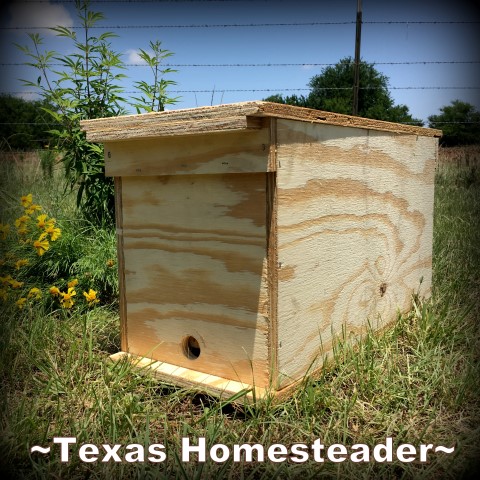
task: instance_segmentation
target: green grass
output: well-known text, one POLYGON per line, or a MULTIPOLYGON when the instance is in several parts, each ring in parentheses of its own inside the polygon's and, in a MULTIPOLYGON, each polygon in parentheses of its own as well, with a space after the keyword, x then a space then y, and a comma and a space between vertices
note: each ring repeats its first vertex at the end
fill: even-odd
MULTIPOLYGON (((3 305, 0 327, 0 375, 2 387, 0 458, 10 478, 123 479, 200 479, 341 478, 450 479, 467 478, 476 471, 480 450, 480 370, 479 302, 480 278, 480 173, 477 168, 445 164, 440 165, 436 180, 434 251, 434 291, 431 301, 416 300, 414 309, 381 335, 368 334, 358 346, 338 345, 333 363, 315 381, 306 376, 301 387, 287 399, 277 403, 267 399, 243 407, 163 383, 123 362, 113 364, 105 361, 108 355, 119 350, 119 321, 115 303, 107 302, 96 308, 75 310, 71 315, 46 303, 20 312, 11 304, 3 305), (325 445, 365 443, 372 446, 393 436, 395 445, 403 443, 455 446, 455 454, 432 454, 428 463, 313 463, 302 464, 263 462, 241 463, 183 462, 179 459, 181 437, 187 437, 194 443, 198 437, 205 437, 209 446, 219 442, 228 446, 244 443, 274 444, 310 443, 319 437, 325 445), (77 436, 77 444, 164 444, 168 459, 161 463, 80 463, 74 449, 70 463, 60 463, 58 445, 50 455, 28 454, 32 445, 50 446, 54 436, 77 436)), ((2 201, 13 216, 18 195, 30 191, 63 223, 64 233, 61 257, 72 256, 64 265, 56 258, 45 275, 48 283, 55 274, 72 268, 76 274, 91 273, 115 296, 112 279, 106 281, 102 264, 114 248, 111 232, 82 227, 75 221, 74 200, 62 190, 59 175, 45 182, 39 169, 25 173, 2 165, 6 182, 2 187, 2 201), (102 245, 110 252, 96 263, 92 259, 102 255, 102 245)), ((40 282, 39 263, 31 275, 40 282)))

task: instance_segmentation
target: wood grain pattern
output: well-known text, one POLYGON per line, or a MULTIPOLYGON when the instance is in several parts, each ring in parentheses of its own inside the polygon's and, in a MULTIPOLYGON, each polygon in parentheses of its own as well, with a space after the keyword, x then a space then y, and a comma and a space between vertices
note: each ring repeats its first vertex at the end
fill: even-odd
POLYGON ((419 291, 420 295, 428 295, 431 285, 433 210, 433 184, 437 140, 433 138, 369 131, 367 135, 359 129, 318 125, 278 119, 277 173, 278 213, 278 348, 280 387, 288 385, 313 367, 321 367, 323 357, 331 354, 333 340, 343 332, 356 339, 364 330, 367 318, 375 329, 394 321, 398 310, 405 311, 410 307, 412 293, 419 291))
POLYGON ((188 119, 183 118, 176 120, 159 116, 164 112, 156 114, 147 113, 142 115, 115 117, 116 121, 112 124, 111 119, 85 120, 81 127, 88 133, 89 140, 94 141, 119 140, 154 137, 166 137, 190 135, 218 132, 243 131, 262 128, 263 122, 261 118, 242 115, 232 116, 216 116, 212 118, 188 119))
POLYGON ((251 101, 207 107, 134 115, 88 120, 81 121, 81 127, 87 134, 87 139, 91 141, 100 142, 152 137, 164 137, 182 135, 192 135, 218 132, 235 131, 264 128, 262 117, 271 117, 305 121, 311 123, 352 127, 417 135, 437 137, 441 136, 441 131, 437 130, 335 113, 269 102, 257 101, 251 101))
POLYGON ((266 257, 266 174, 226 174, 222 175, 192 175, 152 177, 126 177, 122 178, 123 241, 129 353, 136 354, 237 381, 263 386, 269 383, 268 368, 268 267, 266 257), (199 341, 201 352, 197 359, 188 359, 181 344, 188 335, 199 341))
POLYGON ((207 373, 165 362, 157 361, 141 356, 136 356, 122 351, 110 356, 110 359, 115 362, 121 361, 125 358, 137 367, 143 370, 151 371, 155 376, 162 380, 175 383, 180 386, 198 389, 206 393, 215 395, 224 400, 228 400, 236 395, 236 403, 245 403, 254 399, 260 399, 272 393, 270 389, 248 384, 207 373))
POLYGON ((126 142, 108 142, 105 146, 105 163, 107 176, 137 176, 211 174, 258 172, 268 172, 271 167, 268 162, 269 156, 269 132, 268 127, 260 130, 204 135, 183 138, 173 137, 137 140, 126 142))
POLYGON ((122 356, 149 368, 162 378, 222 395, 237 394, 247 388, 247 399, 269 395, 284 396, 308 373, 313 374, 331 354, 336 338, 342 336, 354 341, 362 336, 368 321, 375 330, 395 321, 398 312, 409 309, 413 292, 428 297, 431 287, 433 211, 433 183, 439 131, 265 102, 243 103, 88 121, 81 123, 89 140, 105 141, 106 174, 115 177, 122 330, 122 356))

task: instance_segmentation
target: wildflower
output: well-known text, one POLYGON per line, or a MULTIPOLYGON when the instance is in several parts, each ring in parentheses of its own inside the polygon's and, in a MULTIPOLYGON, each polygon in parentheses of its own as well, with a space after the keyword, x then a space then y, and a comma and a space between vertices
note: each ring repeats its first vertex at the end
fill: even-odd
POLYGON ((61 229, 52 225, 50 225, 45 228, 45 232, 50 235, 51 242, 52 241, 56 241, 61 235, 61 229))
POLYGON ((29 263, 27 259, 20 259, 15 262, 15 269, 18 270, 23 266, 28 265, 28 263, 29 263))
POLYGON ((83 292, 83 294, 85 297, 89 305, 92 305, 99 302, 99 300, 96 295, 97 295, 97 292, 92 289, 89 289, 89 292, 83 292))
POLYGON ((27 296, 27 298, 29 298, 40 299, 42 295, 41 292, 42 291, 38 288, 35 287, 31 288, 27 296))
POLYGON ((29 194, 21 197, 21 205, 25 208, 27 208, 32 204, 33 198, 32 194, 31 193, 29 194))
POLYGON ((21 288, 24 284, 24 282, 20 282, 15 279, 11 278, 9 281, 10 284, 13 289, 21 288))
POLYGON ((10 225, 0 223, 0 237, 3 241, 4 240, 6 239, 8 234, 10 231, 10 225))
POLYGON ((9 275, 5 277, 0 277, 0 283, 5 286, 10 285, 10 282, 14 279, 12 279, 11 275, 9 275))
POLYGON ((47 214, 43 214, 37 217, 38 224, 37 222, 38 229, 39 228, 45 228, 47 220, 47 214))
POLYGON ((25 213, 26 215, 30 215, 34 213, 35 211, 39 211, 43 208, 39 205, 33 204, 26 209, 25 208, 25 213))
POLYGON ((6 288, 2 288, 1 290, 0 288, 0 298, 2 301, 6 301, 8 296, 8 293, 6 288))
POLYGON ((49 293, 53 296, 59 296, 61 293, 57 286, 52 286, 51 288, 50 286, 49 293))
POLYGON ((67 286, 68 288, 72 288, 76 286, 78 284, 78 280, 76 279, 74 279, 69 282, 68 282, 67 286))
POLYGON ((16 227, 19 228, 23 227, 30 219, 30 217, 26 215, 24 215, 15 220, 15 222, 14 222, 16 227))
POLYGON ((60 301, 62 307, 69 309, 73 307, 74 301, 72 297, 76 295, 76 293, 73 287, 69 287, 71 288, 68 288, 67 292, 59 292, 62 297, 60 301))
POLYGON ((115 262, 113 259, 109 259, 109 261, 108 259, 106 263, 107 267, 109 267, 110 268, 114 266, 115 262))
POLYGON ((38 255, 41 256, 48 250, 50 246, 48 240, 45 239, 46 234, 45 232, 40 235, 39 239, 33 242, 33 245, 36 250, 38 255))
MULTIPOLYGON (((17 230, 17 233, 21 236, 23 236, 27 234, 28 232, 28 230, 25 224, 24 226, 23 226, 17 230)), ((27 241, 26 243, 28 243, 27 241)))
POLYGON ((23 297, 16 301, 16 304, 19 309, 23 309, 27 298, 23 297))

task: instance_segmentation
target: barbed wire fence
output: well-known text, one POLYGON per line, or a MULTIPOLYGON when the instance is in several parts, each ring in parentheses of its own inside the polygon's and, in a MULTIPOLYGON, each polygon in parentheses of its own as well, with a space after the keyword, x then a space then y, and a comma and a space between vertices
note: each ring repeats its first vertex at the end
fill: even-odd
MULTIPOLYGON (((322 21, 318 22, 280 22, 246 23, 171 24, 145 25, 112 25, 92 26, 91 29, 109 30, 126 29, 157 29, 161 28, 184 29, 254 28, 267 27, 292 27, 354 25, 356 21, 322 21)), ((269 63, 164 63, 163 66, 170 68, 275 68, 302 67, 327 67, 336 65, 336 63, 319 63, 315 62, 293 63, 269 63)), ((422 65, 480 65, 480 60, 421 60, 419 61, 394 61, 368 62, 374 65, 395 66, 422 65)), ((366 25, 479 25, 480 21, 441 21, 437 20, 425 21, 417 21, 362 21, 366 25)), ((216 93, 238 93, 242 92, 278 94, 286 92, 309 92, 310 88, 281 88, 219 88, 216 93)), ((93 0, 92 3, 102 4, 125 3, 169 3, 236 2, 240 0, 93 0)), ((440 86, 408 86, 389 86, 388 90, 480 90, 480 86, 454 86, 450 85, 440 86)), ((50 29, 50 26, 6 26, 0 27, 0 31, 35 30, 50 29)), ((191 93, 212 93, 212 88, 207 89, 172 89, 168 92, 174 94, 191 93)), ((0 95, 36 95, 36 91, 0 91, 0 95)), ((5 62, 0 64, 0 68, 26 66, 23 62, 5 62)), ((135 68, 149 67, 142 63, 125 63, 124 67, 135 68)), ((18 0, 18 3, 48 3, 50 0, 18 0)), ((22 122, 8 122, 0 125, 33 125, 36 123, 22 122)), ((480 122, 434 122, 438 124, 476 124, 480 122)), ((353 87, 329 87, 322 90, 351 90, 353 87)), ((126 90, 126 94, 138 94, 137 90, 126 90)), ((71 3, 70 0, 56 0, 55 3, 71 3)), ((366 86, 359 89, 364 90, 379 88, 366 86)), ((50 66, 63 66, 63 63, 51 63, 50 66)), ((45 126, 53 126, 59 124, 46 122, 45 126)), ((79 26, 68 27, 73 30, 83 28, 79 26)), ((259 1, 257 0, 241 0, 245 1, 259 1)), ((274 0, 262 0, 266 2, 274 0)))

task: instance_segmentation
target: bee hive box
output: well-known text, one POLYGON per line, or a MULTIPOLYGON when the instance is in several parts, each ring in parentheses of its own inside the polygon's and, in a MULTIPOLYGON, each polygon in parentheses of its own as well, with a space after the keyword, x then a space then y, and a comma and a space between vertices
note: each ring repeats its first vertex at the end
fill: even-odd
POLYGON ((255 101, 236 104, 82 121, 88 140, 104 143, 106 175, 115 177, 122 350, 114 358, 126 355, 153 369, 158 376, 176 384, 192 386, 219 395, 233 395, 246 389, 257 395, 286 393, 306 375, 322 367, 338 336, 360 337, 368 322, 378 329, 395 321, 398 313, 410 309, 413 292, 428 297, 431 283, 434 172, 440 131, 271 103, 255 101))

